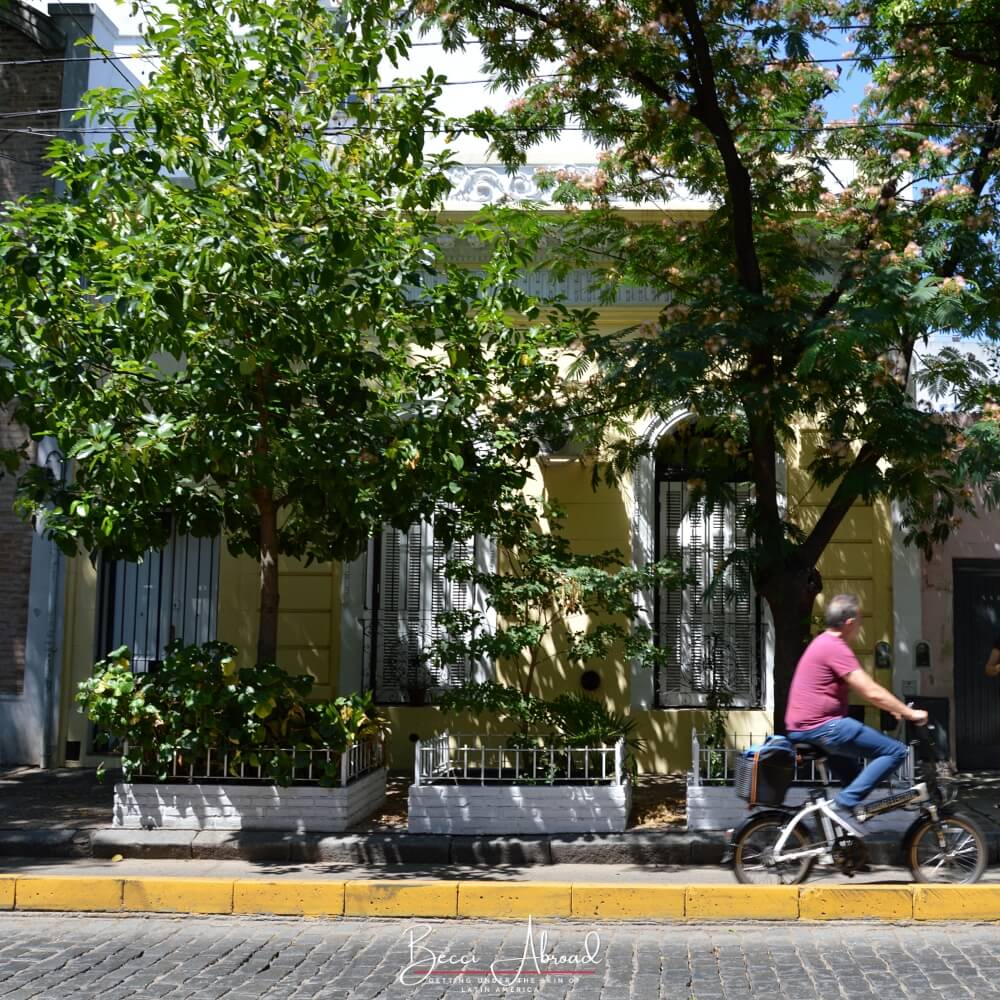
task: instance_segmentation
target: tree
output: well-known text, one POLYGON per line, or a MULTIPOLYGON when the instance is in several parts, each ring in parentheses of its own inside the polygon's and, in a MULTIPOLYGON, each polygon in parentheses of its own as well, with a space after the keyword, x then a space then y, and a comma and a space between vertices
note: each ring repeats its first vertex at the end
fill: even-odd
POLYGON ((623 431, 637 415, 684 405, 696 416, 703 443, 694 487, 712 503, 723 499, 735 463, 754 486, 750 514, 755 541, 746 558, 757 591, 769 604, 775 628, 775 723, 781 727, 787 690, 822 582, 816 565, 853 503, 884 497, 900 503, 912 541, 927 547, 946 536, 961 512, 973 509, 973 484, 997 499, 996 423, 983 419, 968 429, 961 418, 916 405, 910 390, 916 373, 972 411, 997 391, 987 367, 954 348, 934 352, 927 338, 947 331, 993 339, 997 332, 996 178, 1000 163, 1000 92, 993 4, 978 0, 957 7, 942 0, 664 0, 425 0, 419 8, 456 48, 472 33, 481 45, 486 69, 518 94, 505 113, 478 112, 468 126, 490 137, 506 163, 520 163, 528 146, 567 127, 583 129, 602 150, 598 169, 550 177, 553 198, 568 210, 565 221, 524 213, 525 232, 548 229, 555 267, 588 266, 610 294, 622 283, 649 286, 670 298, 655 322, 611 336, 588 335, 585 356, 596 368, 563 396, 579 437, 603 448, 601 472, 616 478, 632 466, 643 448, 623 431), (802 523, 783 504, 775 459, 806 425, 819 431, 807 472, 831 494, 815 523, 802 523), (851 122, 830 122, 823 101, 839 87, 840 69, 812 58, 815 42, 852 34, 858 51, 843 57, 874 73, 872 89, 851 122), (612 201, 665 204, 688 196, 708 204, 702 218, 693 221, 666 210, 653 222, 613 210, 612 201))
POLYGON ((334 14, 320 1, 179 0, 169 13, 142 1, 156 71, 137 91, 91 91, 82 110, 107 137, 87 150, 65 139, 52 142, 52 172, 66 193, 8 204, 0 233, 0 403, 17 400, 17 418, 37 437, 51 435, 72 463, 72 478, 63 484, 37 468, 20 479, 20 508, 43 518, 46 530, 65 552, 134 559, 167 540, 166 510, 182 531, 204 535, 224 530, 229 550, 256 557, 261 568, 258 662, 274 661, 277 641, 280 556, 322 560, 354 558, 381 524, 406 525, 444 503, 483 512, 525 476, 511 452, 526 440, 532 400, 543 395, 552 370, 542 356, 564 319, 539 319, 536 303, 513 286, 519 264, 533 251, 496 229, 472 228, 468 238, 484 241, 489 257, 480 273, 447 265, 437 213, 449 186, 450 153, 424 154, 426 136, 443 133, 438 75, 381 85, 378 65, 404 55, 410 43, 384 3, 343 2, 334 14))
POLYGON ((450 560, 445 571, 449 578, 475 587, 483 596, 486 609, 497 617, 494 629, 489 626, 484 610, 468 609, 444 612, 436 618, 444 636, 429 649, 432 661, 440 665, 467 659, 512 664, 517 683, 512 687, 524 698, 531 698, 545 683, 544 675, 560 662, 575 665, 606 661, 619 648, 626 658, 651 669, 662 664, 664 651, 656 645, 650 625, 636 623, 640 609, 635 595, 660 587, 677 588, 685 579, 675 560, 664 558, 638 570, 624 565, 624 555, 615 549, 593 554, 576 554, 562 527, 563 513, 555 503, 521 497, 510 500, 494 523, 492 533, 497 549, 497 568, 483 571, 472 561, 450 560))

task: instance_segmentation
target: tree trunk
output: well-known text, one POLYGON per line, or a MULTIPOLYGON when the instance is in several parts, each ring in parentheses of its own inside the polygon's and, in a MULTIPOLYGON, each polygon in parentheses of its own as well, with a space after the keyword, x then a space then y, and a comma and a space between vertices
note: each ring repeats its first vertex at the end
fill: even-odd
POLYGON ((258 664, 276 661, 278 624, 279 595, 277 509, 270 489, 261 489, 256 496, 260 515, 259 543, 260 547, 260 617, 258 633, 257 658, 258 664))
POLYGON ((804 569, 789 569, 784 570, 764 593, 771 611, 775 631, 773 677, 774 703, 774 731, 782 734, 785 730, 785 713, 790 685, 797 663, 809 641, 812 611, 815 598, 822 589, 822 578, 814 568, 804 569))

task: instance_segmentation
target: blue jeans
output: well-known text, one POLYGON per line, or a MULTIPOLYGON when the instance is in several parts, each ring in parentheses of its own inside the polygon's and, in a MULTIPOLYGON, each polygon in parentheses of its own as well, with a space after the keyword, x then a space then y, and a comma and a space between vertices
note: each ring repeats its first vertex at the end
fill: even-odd
POLYGON ((852 809, 867 797, 878 783, 902 764, 908 756, 908 749, 904 744, 881 733, 850 717, 845 717, 829 721, 818 727, 804 731, 788 732, 788 738, 794 741, 804 740, 815 743, 828 752, 831 770, 844 786, 836 798, 836 803, 845 809, 852 809), (859 759, 863 756, 870 758, 868 764, 862 771, 859 759))

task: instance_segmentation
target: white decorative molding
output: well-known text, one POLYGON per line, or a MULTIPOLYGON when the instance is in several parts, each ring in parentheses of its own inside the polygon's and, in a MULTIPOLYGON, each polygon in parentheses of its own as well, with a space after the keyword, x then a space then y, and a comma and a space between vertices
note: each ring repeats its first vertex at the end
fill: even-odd
POLYGON ((670 298, 667 294, 648 287, 634 286, 618 286, 610 303, 606 300, 600 288, 595 286, 595 273, 584 269, 570 270, 563 278, 557 278, 551 271, 543 270, 526 272, 516 281, 519 288, 542 300, 550 300, 559 296, 569 305, 662 306, 669 302, 670 298))
POLYGON ((923 608, 922 554, 916 546, 904 544, 903 512, 899 504, 894 501, 891 508, 892 522, 892 585, 893 607, 893 686, 898 697, 905 702, 919 693, 919 673, 916 667, 915 650, 923 632, 923 608))
MULTIPOLYGON (((500 165, 463 165, 449 170, 448 175, 453 185, 448 202, 460 202, 479 206, 498 203, 509 200, 521 201, 528 200, 551 204, 551 191, 542 190, 537 179, 538 167, 523 166, 510 171, 500 165)), ((543 168, 547 173, 562 169, 579 173, 588 173, 596 169, 595 163, 547 167, 543 168)))
MULTIPOLYGON (((510 169, 500 164, 466 164, 452 168, 447 172, 453 186, 445 206, 451 210, 510 202, 529 201, 548 206, 558 207, 552 200, 553 187, 543 188, 539 183, 539 175, 553 175, 562 171, 581 176, 592 175, 600 166, 597 162, 579 163, 529 164, 510 169)), ((704 198, 696 198, 680 181, 674 181, 674 198, 667 204, 660 203, 643 205, 614 198, 610 203, 617 208, 661 212, 665 210, 707 211, 715 207, 704 198)))
MULTIPOLYGON (((560 278, 547 269, 522 272, 515 282, 517 287, 544 302, 558 299, 570 306, 590 306, 611 309, 622 307, 659 308, 670 302, 670 295, 645 286, 619 286, 610 301, 598 284, 596 273, 586 269, 572 269, 560 278)), ((448 249, 448 258, 453 263, 480 265, 483 261, 482 251, 455 243, 448 249)), ((424 280, 425 286, 433 286, 446 280, 444 276, 428 275, 424 280)), ((634 323, 636 318, 630 317, 634 323)))
MULTIPOLYGON (((648 454, 640 459, 632 474, 632 566, 639 571, 655 561, 656 502, 655 460, 648 454)), ((655 708, 654 671, 633 662, 630 668, 630 704, 633 709, 648 710, 655 708)), ((648 419, 639 430, 639 436, 644 444, 651 445, 694 418, 686 408, 679 408, 666 416, 658 415, 648 419)), ((639 607, 638 624, 652 627, 656 595, 651 589, 635 595, 639 607)))

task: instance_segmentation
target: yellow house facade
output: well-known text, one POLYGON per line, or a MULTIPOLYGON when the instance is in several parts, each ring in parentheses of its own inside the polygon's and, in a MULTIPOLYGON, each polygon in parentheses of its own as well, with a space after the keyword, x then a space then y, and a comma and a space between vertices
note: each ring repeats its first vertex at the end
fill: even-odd
MULTIPOLYGON (((129 645, 142 669, 159 658, 171 637, 191 642, 217 638, 237 646, 248 661, 255 647, 258 612, 258 569, 253 559, 231 557, 223 543, 174 538, 165 553, 151 553, 141 566, 70 560, 63 573, 64 609, 59 655, 57 763, 96 763, 106 751, 74 704, 74 694, 97 658, 119 644, 129 645)), ((427 529, 417 526, 405 537, 375 540, 368 553, 349 565, 281 562, 278 662, 289 672, 312 674, 317 698, 375 688, 392 720, 392 765, 401 770, 412 766, 414 738, 474 729, 475 720, 446 718, 437 709, 407 701, 398 680, 386 686, 387 635, 376 627, 389 574, 415 566, 414 553, 422 555, 408 599, 420 597, 414 620, 425 620, 435 603, 435 548, 427 529), (389 549, 410 564, 391 563, 389 549)), ((540 455, 529 487, 566 509, 565 530, 578 551, 617 549, 635 566, 697 540, 699 557, 708 568, 722 554, 707 545, 676 502, 683 494, 683 478, 665 481, 652 461, 616 487, 591 488, 591 469, 572 454, 540 455)), ((673 675, 658 677, 619 658, 592 666, 601 677, 595 695, 616 712, 633 717, 648 748, 637 762, 643 771, 684 770, 691 765, 691 733, 706 724, 705 699, 689 676, 691 663, 706 656, 683 615, 698 613, 645 594, 644 612, 665 639, 674 638, 682 649, 673 675)), ((866 616, 858 655, 872 669, 876 642, 893 642, 892 524, 887 505, 854 506, 820 563, 827 595, 847 590, 860 594, 866 616)), ((535 172, 594 165, 597 151, 578 133, 543 142, 533 150, 530 162, 512 174, 495 162, 483 141, 461 136, 453 148, 463 166, 454 172, 454 191, 444 211, 459 218, 500 199, 544 199, 535 172)), ((753 604, 752 623, 725 621, 741 637, 743 689, 729 717, 729 731, 737 737, 770 731, 772 642, 766 607, 753 604)), ((612 306, 602 304, 584 271, 557 280, 544 272, 525 275, 526 288, 542 297, 560 293, 568 304, 594 308, 604 329, 619 329, 656 319, 663 303, 643 289, 623 290, 612 306)), ((817 516, 825 499, 802 471, 809 459, 810 431, 805 427, 787 454, 775 457, 784 470, 786 504, 792 517, 807 528, 817 516)), ((481 75, 478 52, 443 54, 428 41, 400 71, 416 77, 446 58, 449 78, 468 81, 481 75)), ((445 112, 456 117, 507 100, 484 85, 447 88, 445 112)), ((581 667, 559 661, 540 678, 539 693, 548 696, 580 688, 581 667)), ((654 443, 686 424, 686 413, 664 413, 638 430, 654 443)), ((687 197, 655 211, 698 216, 712 207, 687 197)), ((504 665, 480 665, 467 676, 504 678, 504 665)), ((476 543, 476 559, 491 559, 488 538, 476 543)))
MULTIPOLYGON (((72 697, 98 657, 121 643, 131 646, 140 670, 157 658, 170 637, 201 642, 213 637, 234 644, 248 663, 256 646, 259 570, 252 558, 230 556, 223 543, 175 539, 163 554, 151 553, 143 564, 93 564, 85 558, 72 559, 67 565, 61 677, 60 747, 67 763, 93 764, 105 755, 89 723, 76 709, 72 697)), ((379 620, 371 576, 386 573, 388 556, 370 551, 351 564, 281 563, 281 611, 278 661, 288 672, 312 674, 317 698, 373 689, 392 722, 391 766, 404 771, 413 767, 413 741, 444 732, 473 732, 492 728, 481 720, 449 718, 433 706, 410 703, 399 679, 386 678, 388 649, 372 629, 379 620)), ((657 490, 665 489, 652 466, 637 469, 620 486, 592 488, 590 467, 574 455, 555 453, 537 459, 529 489, 557 502, 566 511, 565 530, 576 552, 618 549, 634 566, 665 552, 657 517, 657 490)), ((586 667, 597 671, 601 682, 594 694, 616 713, 632 716, 648 749, 637 759, 641 771, 664 772, 690 768, 692 731, 706 728, 704 694, 617 658, 586 667)), ((855 505, 820 562, 825 596, 849 590, 862 598, 865 620, 857 651, 865 668, 874 669, 876 643, 893 643, 893 536, 888 504, 855 505)), ((737 741, 771 731, 772 649, 767 610, 761 601, 755 635, 754 690, 745 692, 729 713, 728 730, 737 741)), ((811 434, 807 428, 778 463, 784 470, 786 503, 793 518, 807 528, 819 514, 826 498, 802 471, 808 460, 811 434)), ((581 689, 582 667, 559 660, 540 675, 535 692, 545 697, 581 689)), ((602 321, 622 327, 656 316, 654 304, 639 304, 606 309, 602 321)), ((651 422, 643 431, 654 440, 685 425, 688 416, 680 410, 651 422)), ((502 664, 481 666, 467 675, 515 681, 514 672, 502 664)), ((659 620, 656 629, 667 641, 677 641, 682 623, 659 620)), ((426 595, 434 592, 436 567, 428 558, 420 585, 426 595)), ((643 603, 651 619, 668 607, 654 594, 643 603)), ((706 651, 689 642, 682 674, 706 651)), ((412 566, 419 532, 410 531, 408 565, 412 566)), ((876 679, 892 688, 892 671, 878 670, 876 679)), ((397 608, 389 613, 394 630, 402 616, 397 608)), ((878 725, 877 713, 869 709, 867 722, 878 725)))

